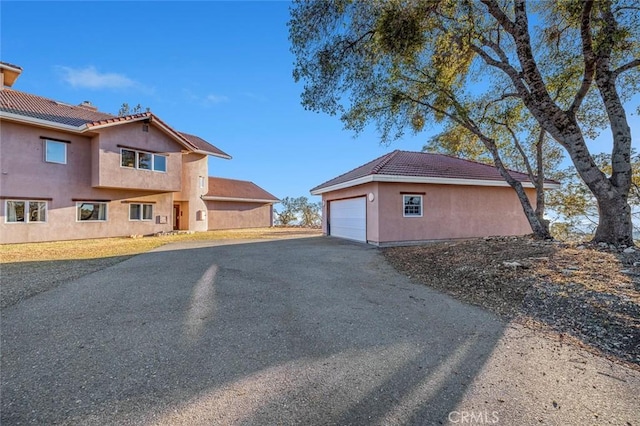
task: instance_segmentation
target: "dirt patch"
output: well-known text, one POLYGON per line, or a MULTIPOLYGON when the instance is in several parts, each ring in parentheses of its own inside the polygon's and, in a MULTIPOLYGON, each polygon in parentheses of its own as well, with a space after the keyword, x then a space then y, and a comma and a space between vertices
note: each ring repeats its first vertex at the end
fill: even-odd
POLYGON ((640 251, 628 249, 627 253, 605 245, 572 245, 556 242, 538 241, 528 237, 506 237, 436 243, 424 246, 387 248, 382 251, 394 267, 415 280, 453 296, 460 300, 489 309, 501 316, 544 331, 640 369, 640 251))

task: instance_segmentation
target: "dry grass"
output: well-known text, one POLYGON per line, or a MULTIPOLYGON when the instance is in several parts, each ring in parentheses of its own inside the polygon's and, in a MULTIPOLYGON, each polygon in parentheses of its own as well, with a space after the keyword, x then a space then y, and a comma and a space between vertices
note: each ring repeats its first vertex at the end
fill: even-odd
POLYGON ((275 239, 293 236, 312 236, 319 235, 320 231, 315 229, 274 227, 238 230, 231 230, 213 231, 155 237, 153 236, 137 238, 126 237, 65 241, 0 245, 0 264, 37 261, 93 259, 140 254, 171 242, 231 239, 275 239))

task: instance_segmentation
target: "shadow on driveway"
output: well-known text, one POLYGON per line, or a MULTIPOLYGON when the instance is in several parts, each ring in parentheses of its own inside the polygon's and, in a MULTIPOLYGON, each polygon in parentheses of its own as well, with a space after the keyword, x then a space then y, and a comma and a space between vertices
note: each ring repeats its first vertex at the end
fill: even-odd
POLYGON ((225 245, 197 243, 163 247, 60 286, 2 311, 2 424, 40 423, 101 424, 445 424, 504 332, 505 324, 490 314, 413 283, 393 270, 375 248, 328 238, 297 239, 225 245))

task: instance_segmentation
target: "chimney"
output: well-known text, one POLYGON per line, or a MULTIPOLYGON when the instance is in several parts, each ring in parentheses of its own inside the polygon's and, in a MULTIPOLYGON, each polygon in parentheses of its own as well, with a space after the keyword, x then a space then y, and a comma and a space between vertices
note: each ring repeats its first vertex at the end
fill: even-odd
POLYGON ((78 106, 84 109, 92 111, 97 111, 98 109, 97 107, 93 105, 90 101, 85 100, 80 104, 78 106))

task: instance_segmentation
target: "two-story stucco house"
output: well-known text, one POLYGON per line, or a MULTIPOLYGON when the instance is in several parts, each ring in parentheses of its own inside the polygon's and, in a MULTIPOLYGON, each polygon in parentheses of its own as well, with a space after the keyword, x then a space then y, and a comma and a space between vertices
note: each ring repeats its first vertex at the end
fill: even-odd
POLYGON ((2 87, 0 97, 0 243, 31 242, 151 234, 176 230, 206 231, 209 227, 206 196, 209 192, 208 156, 230 159, 229 155, 199 137, 175 130, 153 113, 147 112, 120 117, 100 112, 88 102, 75 106, 15 90, 11 88, 22 71, 20 67, 0 62, 2 87))

